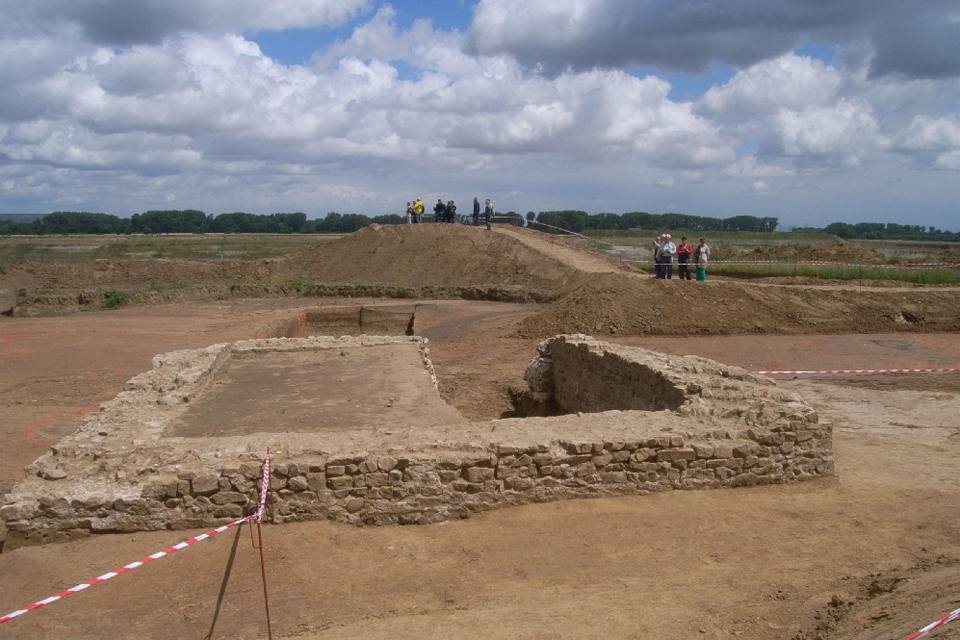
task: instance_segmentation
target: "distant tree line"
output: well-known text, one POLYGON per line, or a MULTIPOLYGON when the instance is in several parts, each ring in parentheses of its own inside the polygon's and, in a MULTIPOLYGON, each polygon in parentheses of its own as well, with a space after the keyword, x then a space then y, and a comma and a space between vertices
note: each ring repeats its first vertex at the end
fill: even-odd
POLYGON ((808 227, 800 228, 794 228, 792 232, 820 232, 834 235, 843 239, 875 239, 939 241, 960 242, 960 232, 953 232, 937 229, 933 226, 927 227, 916 225, 906 225, 895 223, 871 223, 867 222, 852 224, 840 222, 835 222, 821 229, 808 227))
MULTIPOLYGON (((653 214, 642 212, 632 212, 621 214, 609 213, 589 214, 583 211, 566 210, 541 212, 536 217, 536 221, 577 232, 589 230, 626 230, 633 229, 656 230, 727 231, 773 232, 779 225, 778 218, 771 217, 760 218, 748 215, 736 216, 724 219, 675 213, 653 214)), ((527 219, 532 216, 528 212, 527 219)))
POLYGON ((209 215, 197 210, 169 210, 165 211, 150 211, 124 218, 108 214, 84 212, 55 212, 28 223, 0 219, 0 235, 107 234, 216 233, 349 233, 374 223, 385 224, 397 224, 405 220, 396 214, 369 217, 361 214, 328 213, 326 217, 309 220, 303 212, 261 215, 240 212, 209 215))
MULTIPOLYGON (((370 217, 362 214, 329 212, 325 217, 311 220, 302 212, 289 213, 253 214, 238 212, 213 215, 196 210, 168 210, 164 211, 149 211, 126 218, 108 214, 84 212, 55 212, 30 222, 0 219, 0 235, 109 234, 216 233, 351 233, 371 224, 398 224, 406 222, 403 217, 393 214, 370 217)), ((653 231, 687 230, 697 232, 724 231, 755 232, 773 232, 779 225, 778 218, 743 215, 723 219, 674 213, 654 214, 643 212, 589 214, 583 211, 565 211, 527 212, 526 218, 571 231, 639 229, 653 231)), ((814 232, 832 234, 844 239, 880 239, 925 240, 960 242, 960 234, 929 227, 891 223, 849 223, 835 222, 821 229, 812 227, 794 228, 793 232, 814 232)), ((523 218, 514 212, 507 212, 506 216, 523 218)), ((539 229, 550 231, 546 226, 539 229)))

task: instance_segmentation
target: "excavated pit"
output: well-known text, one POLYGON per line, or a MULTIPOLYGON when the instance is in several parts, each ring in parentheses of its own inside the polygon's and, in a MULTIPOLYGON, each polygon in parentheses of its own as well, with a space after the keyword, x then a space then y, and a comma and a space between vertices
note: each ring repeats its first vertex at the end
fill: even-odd
POLYGON ((155 356, 152 370, 128 380, 125 391, 85 418, 81 427, 28 467, 0 512, 8 531, 7 547, 69 539, 96 533, 195 528, 227 523, 255 509, 262 465, 268 448, 274 451, 269 502, 273 523, 326 518, 359 525, 434 523, 493 508, 558 499, 795 482, 833 474, 832 431, 798 395, 778 390, 775 381, 696 356, 676 357, 572 335, 543 341, 527 373, 530 402, 560 406, 568 415, 470 423, 440 399, 425 338, 394 336, 250 340, 155 356))
POLYGON ((344 336, 376 335, 409 336, 414 335, 414 324, 418 305, 409 304, 405 305, 341 305, 303 309, 287 322, 264 328, 260 334, 271 337, 300 338, 306 336, 321 335, 344 336))

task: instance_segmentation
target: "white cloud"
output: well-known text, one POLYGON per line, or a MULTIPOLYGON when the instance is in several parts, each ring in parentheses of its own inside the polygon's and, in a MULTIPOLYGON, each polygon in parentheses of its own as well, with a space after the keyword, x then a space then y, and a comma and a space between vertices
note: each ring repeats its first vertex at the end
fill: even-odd
MULTIPOLYGON (((415 185, 426 196, 431 184, 463 184, 498 197, 515 210, 580 207, 625 210, 692 207, 688 212, 714 216, 727 205, 735 214, 748 211, 731 203, 743 195, 754 207, 760 193, 769 204, 782 194, 819 189, 827 176, 886 171, 906 175, 942 177, 960 164, 960 120, 951 101, 951 81, 869 78, 867 72, 788 53, 747 67, 694 103, 672 101, 670 83, 655 75, 639 78, 619 68, 562 69, 550 75, 537 73, 509 54, 471 55, 457 32, 437 31, 424 19, 400 30, 389 6, 355 29, 351 37, 317 53, 310 66, 283 65, 265 56, 254 42, 226 29, 168 34, 157 42, 102 47, 85 40, 74 25, 61 26, 57 37, 0 39, 0 184, 12 183, 1 206, 27 209, 64 208, 77 201, 89 209, 104 209, 109 201, 126 213, 161 206, 174 193, 178 206, 277 211, 312 207, 381 213, 399 191, 405 202, 415 185), (649 194, 666 192, 670 202, 649 194)), ((589 5, 568 0, 555 5, 572 33, 597 19, 589 5)), ((254 22, 249 3, 238 7, 244 23, 254 22)), ((221 11, 225 4, 201 3, 200 12, 221 11)), ((363 3, 321 4, 350 11, 363 3)), ((280 8, 291 22, 295 2, 280 8)), ((519 5, 486 3, 516 12, 519 5)))
POLYGON ((879 126, 868 105, 860 100, 842 100, 831 106, 807 109, 801 112, 789 110, 782 110, 775 119, 783 153, 792 156, 811 155, 815 156, 841 155, 851 159, 856 153, 875 150, 884 143, 879 126))
POLYGON ((784 110, 800 111, 832 104, 836 101, 844 80, 838 71, 818 60, 803 56, 788 54, 775 59, 765 61, 739 72, 725 85, 710 87, 699 101, 698 108, 702 113, 713 116, 737 118, 747 116, 772 115, 784 110))

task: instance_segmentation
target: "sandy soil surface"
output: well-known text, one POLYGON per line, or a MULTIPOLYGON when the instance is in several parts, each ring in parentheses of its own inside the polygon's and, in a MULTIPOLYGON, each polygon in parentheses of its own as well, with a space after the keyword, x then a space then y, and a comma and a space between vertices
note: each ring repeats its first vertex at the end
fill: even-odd
POLYGON ((164 435, 177 437, 232 436, 263 432, 266 425, 282 424, 285 432, 321 433, 356 429, 373 423, 433 426, 461 423, 463 419, 455 409, 438 398, 416 344, 403 344, 365 348, 324 350, 314 352, 246 354, 229 359, 220 370, 211 386, 164 435))
MULTIPOLYGON (((960 479, 956 473, 960 442, 960 374, 779 379, 777 384, 801 394, 834 429, 836 478, 795 485, 570 501, 505 509, 437 526, 357 528, 325 522, 263 527, 271 611, 276 638, 741 638, 753 640, 901 639, 960 605, 960 479)), ((256 336, 266 326, 283 326, 304 304, 303 299, 264 299, 132 308, 48 318, 0 318, 0 475, 8 489, 23 467, 76 425, 80 413, 117 394, 125 380, 149 367, 152 354, 256 336)), ((266 638, 259 556, 243 526, 2 625, 3 638, 266 638)), ((549 333, 553 324, 528 333, 530 323, 561 317, 552 306, 435 300, 420 302, 414 329, 428 339, 442 397, 468 420, 487 420, 511 411, 508 388, 522 383, 522 372, 534 354, 539 333, 549 333)), ((752 369, 960 367, 960 338, 955 331, 933 333, 931 324, 861 333, 856 321, 792 335, 748 335, 753 316, 723 325, 728 335, 602 335, 607 339, 681 355, 695 354, 752 369)), ((20 548, 0 555, 0 608, 6 613, 181 541, 190 533, 163 532, 93 537, 64 544, 20 548)), ((579 279, 586 272, 558 261, 556 281, 579 279)), ((931 638, 959 637, 956 622, 931 638)), ((750 299, 764 300, 761 289, 739 285, 750 299)), ((610 298, 594 298, 591 304, 601 316, 610 298)), ((594 272, 592 278, 624 277, 594 272)))

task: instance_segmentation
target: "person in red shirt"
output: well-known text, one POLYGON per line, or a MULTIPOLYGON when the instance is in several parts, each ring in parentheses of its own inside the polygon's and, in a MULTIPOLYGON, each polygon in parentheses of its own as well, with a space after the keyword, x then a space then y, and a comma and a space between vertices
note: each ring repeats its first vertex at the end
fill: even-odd
POLYGON ((679 275, 679 279, 691 280, 691 277, 689 265, 691 257, 693 253, 693 246, 688 242, 686 237, 682 237, 681 242, 677 248, 679 275))

